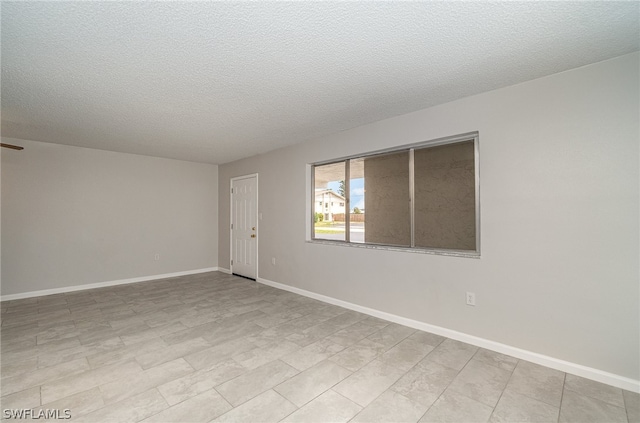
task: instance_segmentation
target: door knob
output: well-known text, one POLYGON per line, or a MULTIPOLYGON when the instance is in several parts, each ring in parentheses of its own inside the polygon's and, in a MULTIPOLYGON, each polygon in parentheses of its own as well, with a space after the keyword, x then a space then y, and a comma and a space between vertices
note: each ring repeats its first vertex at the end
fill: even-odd
POLYGON ((251 234, 251 238, 255 238, 257 236, 255 234, 251 234))

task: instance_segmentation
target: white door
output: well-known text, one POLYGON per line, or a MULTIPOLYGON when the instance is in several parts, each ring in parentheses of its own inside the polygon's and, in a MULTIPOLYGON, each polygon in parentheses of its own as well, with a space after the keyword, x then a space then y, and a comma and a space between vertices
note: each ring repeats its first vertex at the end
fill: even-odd
POLYGON ((250 278, 255 280, 257 275, 257 204, 258 200, 257 183, 257 174, 245 177, 233 178, 231 183, 231 270, 233 274, 250 278))

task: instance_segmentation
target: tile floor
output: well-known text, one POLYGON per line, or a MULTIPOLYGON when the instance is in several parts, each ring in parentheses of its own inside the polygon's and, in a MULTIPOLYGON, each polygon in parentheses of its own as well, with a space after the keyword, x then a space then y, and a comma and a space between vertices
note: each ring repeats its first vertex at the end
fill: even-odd
POLYGON ((446 422, 640 422, 640 395, 431 334, 419 331, 226 274, 215 272, 176 278, 1 303, 1 397, 2 419, 7 417, 5 410, 70 410, 72 421, 155 422, 446 422))

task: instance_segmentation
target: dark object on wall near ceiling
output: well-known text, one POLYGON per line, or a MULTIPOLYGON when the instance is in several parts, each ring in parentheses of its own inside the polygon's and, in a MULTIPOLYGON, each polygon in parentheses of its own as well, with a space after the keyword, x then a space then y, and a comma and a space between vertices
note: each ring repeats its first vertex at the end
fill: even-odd
POLYGON ((17 150, 22 150, 25 148, 23 147, 10 144, 0 143, 0 147, 2 147, 17 150))

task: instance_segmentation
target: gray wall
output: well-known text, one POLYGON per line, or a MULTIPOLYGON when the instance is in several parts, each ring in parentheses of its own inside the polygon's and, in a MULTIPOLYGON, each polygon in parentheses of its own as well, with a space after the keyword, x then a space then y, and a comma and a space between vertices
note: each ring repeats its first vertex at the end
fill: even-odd
POLYGON ((349 130, 330 137, 223 165, 219 169, 220 198, 219 211, 219 266, 229 268, 229 178, 259 172, 259 208, 263 215, 259 232, 259 277, 280 283, 609 372, 635 379, 640 379, 639 244, 639 57, 637 53, 349 130), (336 246, 305 242, 310 199, 305 174, 308 163, 474 131, 480 133, 481 259, 475 259, 336 246), (476 292, 477 306, 465 306, 465 291, 476 292), (328 267, 342 277, 325 278, 328 267))
POLYGON ((2 205, 1 209, 2 277, 1 291, 3 295, 207 268, 217 266, 218 251, 217 188, 218 166, 29 141, 5 139, 2 141, 25 146, 23 151, 2 150, 2 205), (160 253, 160 260, 153 259, 156 253, 160 253))

